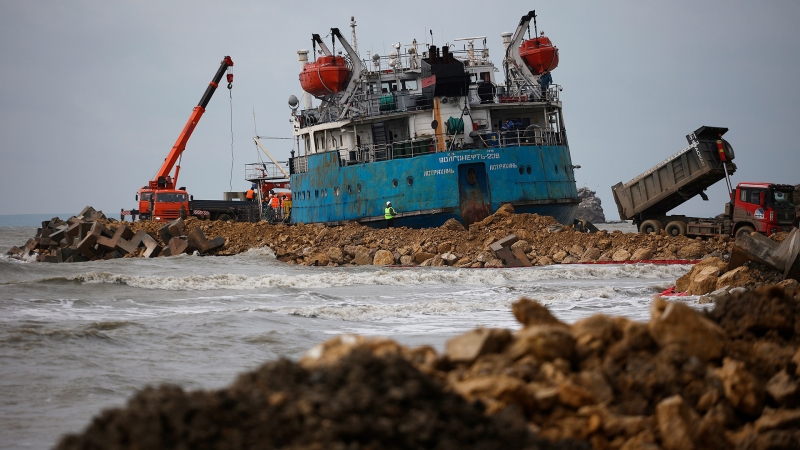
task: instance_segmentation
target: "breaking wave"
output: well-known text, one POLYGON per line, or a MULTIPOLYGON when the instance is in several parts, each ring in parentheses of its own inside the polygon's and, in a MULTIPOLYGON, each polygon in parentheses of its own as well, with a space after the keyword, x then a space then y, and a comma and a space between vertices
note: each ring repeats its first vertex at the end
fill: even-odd
POLYGON ((345 268, 317 273, 283 274, 269 274, 258 276, 235 274, 192 275, 179 277, 167 277, 127 275, 104 272, 90 272, 67 277, 66 280, 90 284, 102 283, 123 284, 137 288, 161 290, 204 290, 225 289, 246 290, 268 288, 323 288, 341 286, 372 285, 400 285, 404 286, 436 284, 489 285, 506 285, 510 283, 526 283, 565 280, 604 280, 625 278, 642 279, 652 279, 677 278, 686 272, 690 266, 641 264, 637 265, 597 266, 571 266, 523 269, 464 269, 388 268, 356 271, 345 268))

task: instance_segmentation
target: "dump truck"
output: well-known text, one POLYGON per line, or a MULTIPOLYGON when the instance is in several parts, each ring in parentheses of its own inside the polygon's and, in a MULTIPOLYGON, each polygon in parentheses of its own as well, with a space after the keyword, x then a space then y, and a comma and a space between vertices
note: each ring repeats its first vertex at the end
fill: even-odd
POLYGON ((791 230, 796 217, 793 201, 793 185, 758 182, 743 182, 732 188, 730 177, 737 169, 733 161, 735 155, 730 143, 722 138, 728 128, 703 126, 687 136, 688 146, 625 184, 621 182, 611 187, 621 220, 632 220, 641 234, 660 233, 663 229, 669 235, 703 236, 736 235, 757 231, 768 236, 777 232, 791 230), (673 209, 698 195, 708 201, 705 190, 722 179, 726 179, 730 200, 725 206, 724 212, 712 218, 700 218, 667 214, 673 209))

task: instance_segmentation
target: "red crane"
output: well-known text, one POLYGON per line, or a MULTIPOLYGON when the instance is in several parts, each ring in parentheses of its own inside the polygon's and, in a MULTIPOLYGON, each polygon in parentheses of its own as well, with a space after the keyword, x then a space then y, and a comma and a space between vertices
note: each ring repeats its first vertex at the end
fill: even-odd
POLYGON ((189 211, 189 196, 184 188, 176 189, 176 185, 180 168, 177 163, 186 147, 187 143, 226 71, 228 71, 227 75, 228 89, 232 89, 233 73, 229 70, 234 64, 230 56, 225 56, 221 62, 220 66, 212 80, 209 84, 198 105, 194 107, 190 116, 169 154, 153 179, 138 191, 139 210, 130 211, 134 215, 138 214, 143 220, 148 219, 163 221, 173 220, 179 217, 181 206, 185 212, 189 211), (174 167, 174 175, 170 175, 174 167), (153 208, 151 214, 151 204, 153 208))

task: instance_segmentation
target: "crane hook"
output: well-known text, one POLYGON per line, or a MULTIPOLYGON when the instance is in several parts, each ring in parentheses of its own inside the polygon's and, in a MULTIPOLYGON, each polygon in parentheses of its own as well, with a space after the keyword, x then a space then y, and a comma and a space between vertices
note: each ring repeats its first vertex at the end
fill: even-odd
POLYGON ((233 75, 234 74, 229 71, 227 74, 227 79, 228 83, 227 87, 230 91, 232 89, 233 75))

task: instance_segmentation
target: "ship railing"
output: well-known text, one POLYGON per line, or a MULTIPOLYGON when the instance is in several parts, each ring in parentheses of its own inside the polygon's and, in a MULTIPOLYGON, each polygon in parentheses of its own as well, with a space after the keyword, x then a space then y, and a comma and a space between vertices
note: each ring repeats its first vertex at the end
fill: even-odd
POLYGON ((347 117, 353 119, 367 117, 372 117, 394 113, 411 111, 428 110, 433 109, 433 100, 425 95, 419 94, 413 94, 408 91, 400 91, 389 93, 360 93, 353 96, 353 102, 352 106, 348 108, 347 117))
POLYGON ((286 179, 285 172, 288 172, 288 163, 284 161, 278 161, 278 165, 271 161, 269 162, 249 163, 245 165, 245 179, 249 181, 260 180, 267 180, 286 179))
POLYGON ((413 139, 400 141, 384 144, 367 144, 351 149, 343 149, 339 151, 341 165, 345 166, 350 165, 395 159, 409 158, 425 154, 435 153, 436 149, 436 138, 431 138, 413 139))
POLYGON ((473 138, 473 144, 469 148, 495 147, 524 146, 546 146, 563 145, 563 140, 561 134, 557 131, 536 126, 530 126, 524 129, 504 130, 493 132, 479 132, 473 138))

